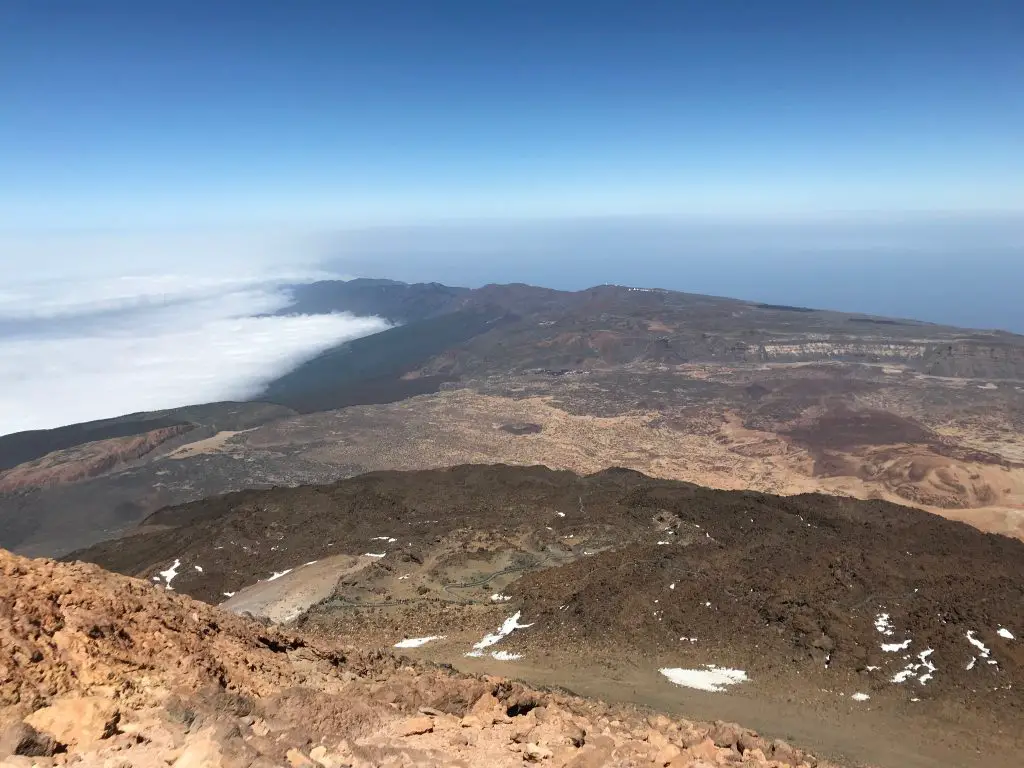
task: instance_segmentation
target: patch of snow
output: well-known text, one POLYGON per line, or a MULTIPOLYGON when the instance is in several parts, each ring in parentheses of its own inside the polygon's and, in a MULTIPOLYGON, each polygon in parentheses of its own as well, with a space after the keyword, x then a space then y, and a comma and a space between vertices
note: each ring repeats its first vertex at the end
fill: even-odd
POLYGON ((1002 627, 997 630, 997 634, 1004 639, 1013 640, 1015 639, 1013 634, 1008 630, 1002 627))
POLYGON ((851 695, 851 699, 858 702, 862 701, 866 701, 870 699, 870 696, 866 694, 858 692, 851 695))
POLYGON ((406 574, 397 578, 399 579, 397 580, 405 580, 410 578, 410 574, 406 574))
POLYGON ((396 538, 385 536, 377 536, 379 537, 374 537, 370 540, 379 541, 384 541, 388 543, 394 543, 398 540, 396 538))
POLYGON ((427 636, 425 637, 403 639, 394 645, 395 648, 413 648, 420 647, 432 641, 444 639, 446 636, 427 636))
POLYGON ((926 668, 926 672, 919 676, 918 680, 921 685, 926 684, 934 675, 936 668, 927 658, 934 652, 934 649, 929 648, 919 654, 920 665, 926 668))
POLYGON ((162 578, 158 575, 156 575, 152 577, 152 580, 155 581, 159 582, 161 579, 162 578))
POLYGON ((674 590, 676 585, 675 583, 671 583, 669 586, 670 591, 671 590, 674 590))
POLYGON ((658 671, 674 684, 678 685, 711 692, 722 692, 728 686, 747 681, 746 671, 718 667, 714 665, 705 665, 705 669, 662 668, 658 671))
POLYGON ((229 598, 234 596, 237 593, 233 592, 224 592, 223 595, 229 598))
POLYGON ((159 576, 162 577, 168 590, 173 589, 171 585, 172 580, 177 576, 177 569, 180 567, 181 563, 180 559, 175 559, 174 563, 166 570, 159 572, 159 576))
POLYGON ((508 652, 506 651, 497 651, 491 653, 492 658, 501 661, 513 661, 522 658, 522 654, 508 652))
POLYGON ((671 543, 668 541, 659 541, 658 540, 657 545, 667 545, 671 543))
POLYGON ((972 657, 971 661, 970 661, 966 667, 968 671, 972 670, 976 664, 977 660, 977 657, 972 657))
POLYGON ((966 637, 969 643, 979 649, 980 654, 979 654, 982 659, 988 659, 991 653, 990 649, 985 646, 983 642, 974 637, 974 630, 970 630, 966 633, 966 637))
POLYGON ((386 556, 386 553, 364 553, 363 557, 364 556, 374 558, 382 558, 386 556))
POLYGON ((891 653, 906 650, 910 645, 912 641, 910 638, 900 643, 881 644, 881 649, 885 652, 891 653))
POLYGON ((532 624, 520 624, 521 612, 517 612, 505 621, 496 633, 487 635, 480 641, 473 646, 473 650, 479 650, 494 645, 509 635, 515 630, 532 626, 532 624))
POLYGON ((511 597, 499 593, 495 593, 490 596, 490 600, 493 602, 506 602, 511 600, 511 597))
POLYGON ((936 670, 936 666, 929 661, 929 656, 935 651, 929 648, 917 655, 917 661, 910 661, 905 668, 894 675, 892 679, 893 683, 901 684, 914 677, 917 677, 920 684, 925 685, 933 677, 936 670))
POLYGON ((565 513, 561 512, 556 512, 556 513, 559 517, 563 518, 566 516, 565 513))
POLYGON ((880 613, 875 620, 875 627, 878 632, 889 637, 893 634, 893 630, 889 614, 887 613, 880 613))
POLYGON ((287 569, 280 572, 274 572, 266 581, 273 581, 291 572, 294 569, 287 569))
POLYGON ((203 568, 201 566, 197 565, 195 565, 194 568, 196 571, 201 573, 203 572, 203 568))
POLYGON ((710 601, 706 601, 704 605, 706 606, 704 607, 711 607, 712 603, 710 601))
POLYGON ((311 561, 304 563, 304 567, 313 565, 319 561, 315 560, 313 561, 311 561))

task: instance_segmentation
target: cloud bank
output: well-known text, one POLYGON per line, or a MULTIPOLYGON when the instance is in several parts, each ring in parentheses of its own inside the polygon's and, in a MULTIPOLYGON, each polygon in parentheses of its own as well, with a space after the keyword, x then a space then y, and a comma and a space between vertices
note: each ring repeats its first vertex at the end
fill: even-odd
POLYGON ((389 325, 380 318, 345 315, 267 316, 289 304, 284 285, 325 276, 317 273, 262 268, 245 273, 222 269, 216 274, 159 271, 152 264, 144 274, 111 274, 61 279, 53 276, 4 286, 0 296, 0 434, 57 426, 129 413, 221 400, 239 400, 257 395, 265 383, 325 349, 343 341, 383 330, 389 325))

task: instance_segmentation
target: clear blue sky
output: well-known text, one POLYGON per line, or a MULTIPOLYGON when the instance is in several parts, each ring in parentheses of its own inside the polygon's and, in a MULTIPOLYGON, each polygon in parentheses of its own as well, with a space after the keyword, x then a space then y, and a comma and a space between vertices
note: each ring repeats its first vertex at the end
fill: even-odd
POLYGON ((369 224, 451 218, 650 214, 735 216, 815 213, 826 210, 1024 211, 1024 3, 1019 0, 754 1, 706 0, 541 1, 345 0, 283 2, 7 0, 0 5, 0 229, 270 223, 369 224))

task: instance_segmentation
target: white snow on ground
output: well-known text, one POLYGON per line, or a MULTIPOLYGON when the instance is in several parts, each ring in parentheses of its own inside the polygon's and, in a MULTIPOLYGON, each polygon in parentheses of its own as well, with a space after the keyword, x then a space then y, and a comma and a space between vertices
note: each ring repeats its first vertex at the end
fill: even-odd
POLYGON ((311 561, 304 563, 304 567, 306 566, 310 566, 319 561, 315 560, 313 561, 311 561))
POLYGON ((397 578, 399 579, 397 580, 405 580, 410 578, 410 574, 406 574, 397 578))
POLYGON ((364 553, 364 556, 368 557, 377 558, 381 558, 385 557, 386 553, 364 553))
POLYGON ((936 668, 929 660, 929 656, 935 651, 929 648, 917 655, 917 661, 910 661, 904 669, 894 675, 892 679, 893 683, 901 684, 913 677, 918 677, 918 681, 921 685, 925 685, 932 678, 936 668))
POLYGON ((927 658, 935 651, 933 649, 929 648, 919 654, 918 658, 919 658, 921 665, 927 669, 927 671, 919 677, 919 683, 923 685, 927 683, 934 675, 936 668, 927 658))
POLYGON ((966 637, 969 643, 979 649, 981 658, 986 659, 990 656, 991 651, 985 646, 983 642, 974 637, 975 630, 970 630, 966 633, 966 637))
POLYGON ((370 540, 379 541, 384 541, 388 543, 394 543, 398 540, 396 538, 385 536, 377 536, 379 537, 374 537, 370 540))
POLYGON ((446 636, 427 636, 425 637, 404 639, 394 645, 395 648, 413 648, 420 647, 432 641, 444 639, 446 636))
POLYGON ((881 650, 890 653, 905 650, 909 647, 912 641, 910 638, 900 643, 881 644, 881 650))
POLYGON ((658 541, 657 544, 660 545, 667 545, 671 543, 668 541, 658 541))
POLYGON ((294 569, 289 569, 279 572, 274 572, 266 581, 273 581, 291 572, 294 569))
POLYGON ((887 613, 880 613, 875 620, 875 627, 878 632, 889 637, 893 634, 893 630, 889 614, 887 613))
POLYGON ((669 586, 670 591, 671 590, 674 590, 676 585, 675 583, 671 583, 669 586))
POLYGON ((851 699, 855 701, 866 701, 870 699, 870 696, 866 694, 858 692, 851 695, 851 699))
POLYGON ((171 585, 172 580, 177 576, 177 569, 180 567, 181 563, 180 559, 175 559, 174 563, 166 570, 159 572, 159 576, 163 578, 167 589, 174 589, 171 585))
POLYGON ((513 661, 522 658, 522 654, 512 653, 505 651, 496 651, 491 654, 492 658, 501 661, 513 661))
POLYGON ((490 600, 493 602, 506 602, 511 600, 511 597, 499 593, 495 593, 490 596, 490 600))
POLYGON ((203 568, 201 566, 197 565, 195 565, 194 568, 196 571, 201 573, 203 572, 203 568))
POLYGON ((1014 640, 1014 635, 1008 630, 1002 627, 997 630, 997 634, 1001 637, 1005 639, 1014 640))
POLYGON ((722 692, 728 686, 747 681, 746 671, 726 668, 720 668, 713 665, 705 665, 705 669, 662 668, 658 671, 673 683, 678 685, 711 692, 722 692))
POLYGON ((563 518, 566 516, 565 513, 561 512, 556 512, 556 513, 559 517, 563 518))
POLYGON ((480 651, 497 643, 509 635, 515 630, 532 626, 532 624, 520 624, 521 612, 517 612, 505 621, 496 633, 487 635, 480 641, 473 646, 474 651, 467 654, 469 656, 478 656, 482 655, 480 651))
POLYGON ((224 592, 223 595, 229 598, 233 597, 236 593, 234 592, 224 592))

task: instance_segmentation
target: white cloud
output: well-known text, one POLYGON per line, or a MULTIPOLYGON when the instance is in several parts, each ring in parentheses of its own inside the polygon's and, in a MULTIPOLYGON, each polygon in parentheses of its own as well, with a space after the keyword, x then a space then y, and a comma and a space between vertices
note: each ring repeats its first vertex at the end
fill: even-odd
POLYGON ((190 275, 178 272, 62 280, 49 279, 6 286, 0 297, 0 434, 56 426, 129 413, 221 400, 242 399, 257 395, 264 383, 338 342, 387 329, 385 320, 340 314, 304 316, 255 316, 277 310, 288 303, 279 286, 323 276, 293 271, 261 271, 251 274, 190 275))

